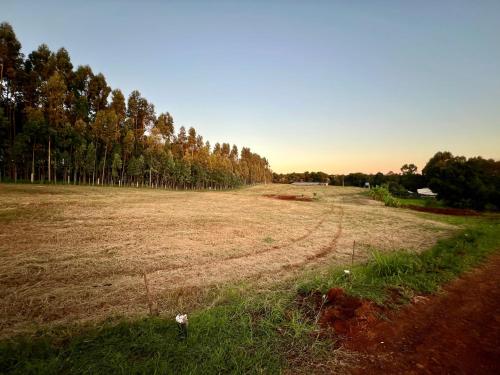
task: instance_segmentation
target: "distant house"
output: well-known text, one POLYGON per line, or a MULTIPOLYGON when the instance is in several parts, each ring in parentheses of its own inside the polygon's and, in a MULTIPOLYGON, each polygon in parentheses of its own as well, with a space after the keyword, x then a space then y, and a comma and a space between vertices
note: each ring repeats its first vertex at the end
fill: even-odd
POLYGON ((426 188, 417 189, 417 193, 419 196, 426 197, 436 197, 437 195, 437 193, 432 192, 430 188, 424 187, 426 188))
POLYGON ((294 182, 290 184, 292 185, 299 186, 326 186, 329 184, 326 182, 294 182))

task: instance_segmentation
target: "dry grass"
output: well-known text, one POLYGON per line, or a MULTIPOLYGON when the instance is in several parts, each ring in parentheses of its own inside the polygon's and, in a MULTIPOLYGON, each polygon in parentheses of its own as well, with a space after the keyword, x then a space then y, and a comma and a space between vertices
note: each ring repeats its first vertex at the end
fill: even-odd
POLYGON ((360 189, 333 187, 299 187, 284 185, 259 186, 230 192, 185 192, 139 189, 100 188, 65 186, 0 185, 0 337, 31 330, 36 327, 69 322, 98 321, 117 315, 133 316, 147 314, 148 306, 144 278, 146 272, 151 296, 163 313, 186 307, 203 297, 207 290, 242 280, 261 285, 327 262, 349 263, 353 240, 357 243, 356 254, 358 260, 365 259, 371 247, 388 251, 403 248, 417 250, 426 249, 452 230, 452 226, 425 219, 409 211, 385 207, 360 195, 360 189), (285 201, 267 198, 263 194, 294 194, 317 198, 312 202, 285 201))

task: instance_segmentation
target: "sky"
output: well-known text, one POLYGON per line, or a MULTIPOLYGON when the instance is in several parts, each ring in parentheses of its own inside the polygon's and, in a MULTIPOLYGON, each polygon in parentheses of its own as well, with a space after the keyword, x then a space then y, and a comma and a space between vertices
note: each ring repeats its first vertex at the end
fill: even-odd
POLYGON ((64 46, 69 52, 74 66, 88 64, 96 72, 103 72, 111 88, 120 88, 127 96, 134 88, 155 105, 157 113, 170 111, 177 126, 193 127, 211 143, 224 142, 248 147, 268 159, 274 172, 323 171, 329 173, 396 171, 405 163, 415 163, 421 170, 434 152, 448 150, 455 154, 500 159, 500 1, 378 1, 187 1, 42 1, 0 0, 0 20, 11 23, 26 55, 45 42, 53 51, 64 46))

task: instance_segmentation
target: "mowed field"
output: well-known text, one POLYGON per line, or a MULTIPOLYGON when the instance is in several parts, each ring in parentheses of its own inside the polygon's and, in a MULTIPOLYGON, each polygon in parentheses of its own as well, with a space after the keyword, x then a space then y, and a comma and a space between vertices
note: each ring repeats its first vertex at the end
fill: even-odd
POLYGON ((24 185, 5 185, 0 185, 0 336, 5 337, 43 327, 78 322, 99 322, 105 319, 120 316, 134 317, 149 314, 144 274, 147 278, 151 297, 161 315, 187 311, 216 297, 215 289, 242 282, 253 288, 264 288, 271 283, 332 263, 350 264, 354 240, 356 242, 356 261, 366 260, 373 250, 388 251, 403 249, 419 251, 429 248, 440 238, 451 234, 456 228, 451 225, 431 220, 416 212, 386 207, 362 194, 362 189, 344 187, 299 187, 287 185, 263 185, 225 192, 193 192, 146 189, 24 185), (303 196, 313 198, 311 202, 280 200, 264 196, 270 194, 303 196))

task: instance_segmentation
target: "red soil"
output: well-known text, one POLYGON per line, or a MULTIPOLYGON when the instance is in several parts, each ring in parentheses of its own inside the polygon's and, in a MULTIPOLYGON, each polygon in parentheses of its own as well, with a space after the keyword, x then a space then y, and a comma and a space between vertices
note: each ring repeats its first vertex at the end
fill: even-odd
POLYGON ((324 319, 333 322, 333 326, 338 333, 347 333, 348 337, 343 343, 347 348, 364 354, 357 368, 351 371, 355 374, 500 374, 500 255, 491 258, 486 265, 466 275, 443 288, 443 292, 433 296, 415 298, 414 303, 396 311, 388 312, 388 320, 370 320, 372 307, 362 302, 342 302, 342 292, 332 291, 333 299, 348 309, 344 312, 341 307, 337 318, 335 310, 331 312, 325 311, 324 319), (355 315, 365 316, 363 329, 353 329, 359 324, 352 320, 353 310, 355 315), (352 318, 342 320, 347 315, 352 318), (331 320, 326 316, 335 316, 331 320), (350 311, 347 306, 353 307, 350 311))
POLYGON ((330 327, 337 335, 350 337, 365 329, 370 325, 374 324, 378 319, 381 309, 370 301, 359 299, 345 294, 341 288, 333 288, 328 291, 324 302, 319 322, 323 328, 330 327))
POLYGON ((446 215, 461 216, 478 216, 481 214, 476 211, 468 209, 446 208, 429 207, 425 207, 413 205, 406 205, 403 207, 413 210, 422 212, 426 212, 446 215))
POLYGON ((292 195, 281 195, 269 194, 265 194, 264 197, 281 200, 299 201, 310 202, 313 200, 313 199, 309 197, 292 195))

